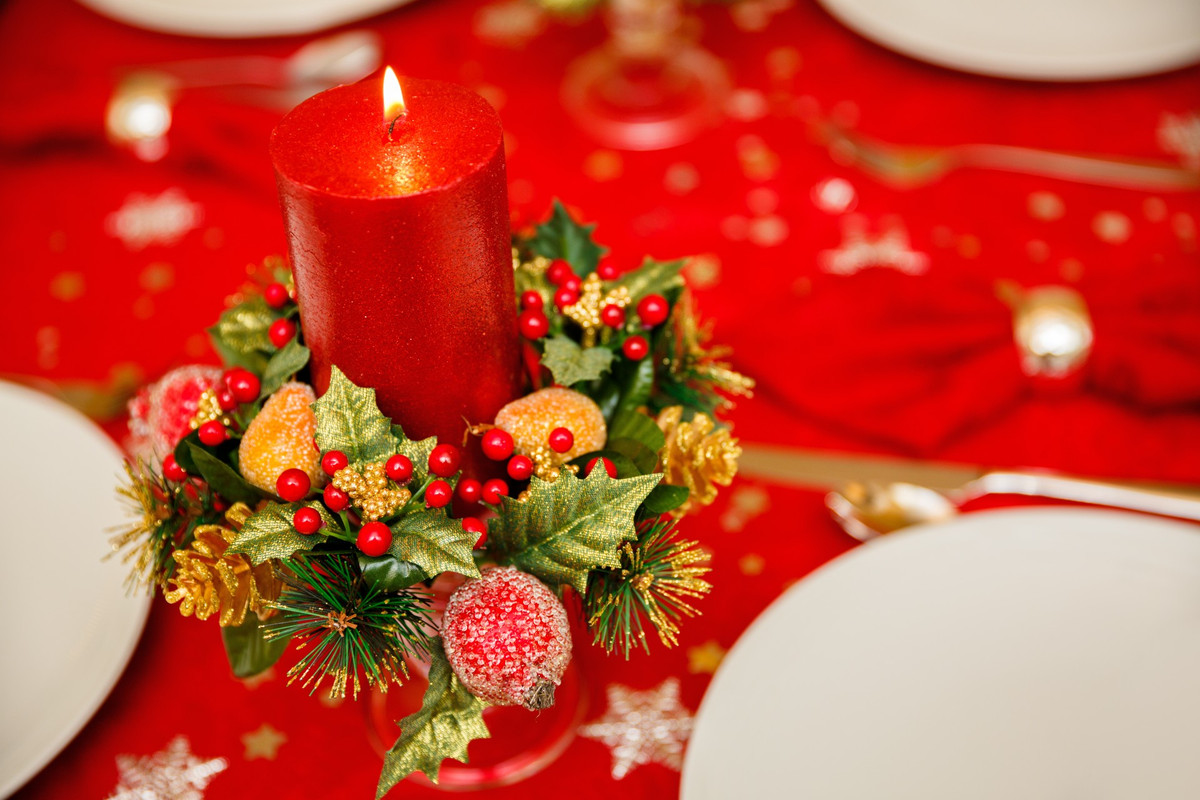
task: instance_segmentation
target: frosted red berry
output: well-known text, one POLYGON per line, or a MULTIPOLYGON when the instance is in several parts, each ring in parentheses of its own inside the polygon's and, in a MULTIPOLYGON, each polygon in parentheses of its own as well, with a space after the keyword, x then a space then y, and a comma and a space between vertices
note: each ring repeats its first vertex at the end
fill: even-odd
POLYGON ((522 336, 530 340, 536 340, 546 335, 549 330, 549 320, 540 309, 531 309, 523 312, 519 315, 518 324, 522 336))
POLYGON ((338 513, 348 508, 350 500, 348 493, 331 483, 326 486, 323 491, 323 498, 326 506, 333 512, 338 513))
POLYGON ((641 336, 631 336, 622 345, 622 351, 625 356, 631 360, 638 361, 646 357, 649 351, 649 345, 647 340, 641 336))
POLYGON ((210 447, 222 444, 227 439, 227 429, 220 421, 214 420, 210 421, 200 425, 197 431, 198 437, 202 443, 210 447))
POLYGON ((294 323, 287 319, 280 319, 273 322, 268 329, 268 336, 273 345, 277 348, 282 348, 295 337, 296 327, 294 323))
POLYGON ((481 440, 481 447, 485 456, 493 461, 502 461, 508 458, 513 452, 514 444, 512 436, 507 432, 498 428, 493 428, 484 433, 481 440))
POLYGON ((657 326, 666 320, 669 313, 669 306, 663 295, 652 294, 643 298, 637 305, 637 313, 643 325, 650 327, 657 326))
POLYGON ((187 472, 178 463, 173 453, 169 453, 163 460, 162 465, 162 476, 168 480, 176 482, 181 482, 187 478, 187 472))
POLYGON ((451 501, 453 494, 453 490, 448 482, 438 479, 431 482, 426 489, 424 497, 426 504, 432 508, 440 508, 446 506, 451 501))
POLYGON ((584 473, 586 478, 598 461, 602 463, 605 471, 611 478, 617 478, 617 470, 613 462, 606 458, 600 457, 596 457, 588 461, 584 473))
POLYGON ((450 477, 459 471, 461 463, 461 453, 458 448, 453 445, 444 443, 436 445, 430 454, 428 461, 429 471, 435 475, 444 478, 450 477))
POLYGON ((275 282, 266 286, 263 293, 264 299, 269 306, 276 309, 281 309, 291 300, 287 288, 281 283, 275 282))
POLYGON ((459 680, 477 697, 495 705, 519 705, 534 710, 547 708, 553 704, 555 690, 571 658, 571 640, 567 613, 562 604, 548 587, 535 578, 512 567, 485 569, 479 579, 467 581, 452 594, 446 606, 441 629, 447 659, 459 680))
POLYGON ((559 285, 565 280, 575 274, 574 273, 569 263, 562 259, 555 259, 548 268, 546 275, 548 280, 555 285, 559 285))
POLYGON ((481 497, 482 485, 479 480, 471 479, 463 479, 459 481, 457 488, 457 493, 460 499, 467 503, 477 503, 481 497))
POLYGON ((511 458, 507 465, 507 474, 515 480, 521 481, 529 479, 533 471, 533 462, 529 457, 522 455, 516 455, 511 458))
POLYGON ((385 472, 390 479, 400 484, 406 484, 411 480, 413 473, 413 465, 410 459, 406 456, 402 454, 397 454, 390 457, 385 464, 385 472))
POLYGON ((283 471, 276 480, 276 494, 287 502, 297 502, 306 497, 311 487, 311 481, 308 475, 303 470, 296 468, 290 468, 283 471))
POLYGON ((541 310, 544 306, 544 300, 539 292, 532 290, 527 290, 521 294, 521 308, 527 310, 541 310))
POLYGON ((311 507, 305 506, 296 510, 293 516, 293 525, 297 532, 304 535, 311 535, 317 533, 323 525, 323 521, 318 511, 311 507))
POLYGON ((476 534, 477 539, 472 549, 480 549, 486 541, 487 533, 486 525, 480 520, 474 517, 466 517, 461 520, 462 527, 465 531, 476 534))
POLYGON ((552 430, 548 437, 548 443, 551 449, 558 453, 565 453, 569 451, 574 444, 574 435, 568 428, 560 427, 552 430))
POLYGON ((331 477, 341 470, 348 466, 348 458, 344 452, 337 450, 330 450, 323 455, 321 459, 321 467, 324 473, 331 477))
POLYGON ((376 521, 367 523, 359 530, 356 539, 357 548, 366 555, 376 557, 384 555, 391 545, 393 536, 387 525, 381 522, 376 521))
POLYGON ((240 403, 250 403, 258 398, 261 388, 261 384, 259 378, 248 370, 238 368, 229 371, 225 377, 225 384, 236 400, 240 403))
POLYGON ((602 308, 600 316, 603 323, 607 326, 613 328, 619 328, 625 323, 625 312, 623 308, 614 304, 608 304, 602 308))
POLYGON ((484 502, 493 505, 498 505, 502 496, 509 496, 509 486, 503 479, 490 479, 483 484, 481 492, 481 497, 484 502))

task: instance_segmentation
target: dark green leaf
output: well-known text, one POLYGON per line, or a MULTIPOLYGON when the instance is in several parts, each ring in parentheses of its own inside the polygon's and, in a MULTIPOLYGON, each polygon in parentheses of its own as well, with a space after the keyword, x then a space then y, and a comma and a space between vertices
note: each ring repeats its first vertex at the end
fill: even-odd
POLYGON ((550 220, 535 227, 535 234, 528 244, 533 252, 551 259, 560 258, 565 259, 579 276, 584 276, 596 270, 600 257, 608 251, 593 241, 592 235, 595 225, 580 225, 574 221, 560 200, 554 199, 550 220))
POLYGON ((651 515, 660 515, 675 510, 688 500, 689 490, 685 487, 663 484, 658 484, 643 503, 642 508, 651 515))
POLYGON ((198 444, 189 442, 187 446, 191 463, 199 474, 216 493, 233 502, 242 502, 252 506, 264 497, 265 493, 249 483, 235 470, 230 465, 219 459, 198 444))
POLYGON ((396 452, 396 440, 393 436, 391 421, 380 412, 376 403, 374 389, 357 387, 335 365, 331 371, 329 386, 324 395, 312 405, 317 419, 316 441, 322 451, 339 450, 346 454, 351 464, 385 459, 396 452))
POLYGON ((656 454, 661 450, 665 443, 665 436, 654 419, 639 411, 625 411, 615 418, 608 428, 608 436, 610 440, 621 439, 631 439, 637 441, 656 454))
POLYGON ((375 557, 358 554, 359 567, 366 582, 383 591, 397 591, 413 585, 428 578, 415 563, 398 559, 390 555, 375 557))
POLYGON ((619 278, 616 285, 625 287, 636 300, 650 294, 666 295, 683 286, 684 282, 681 272, 686 260, 660 262, 647 257, 640 268, 626 273, 619 278))
POLYGON ((279 637, 268 640, 263 636, 264 632, 256 613, 247 613, 243 624, 235 627, 221 627, 222 637, 229 663, 234 675, 239 678, 247 678, 261 673, 276 663, 288 645, 290 637, 279 637))
POLYGON ((657 451, 653 451, 637 440, 626 438, 620 438, 616 439, 610 438, 604 449, 624 455, 636 466, 639 474, 649 474, 656 470, 659 459, 657 451))
POLYGON ((198 475, 198 469, 191 457, 191 446, 201 447, 198 435, 198 431, 193 431, 178 441, 174 451, 174 455, 177 462, 185 471, 192 475, 198 475))
POLYGON ((307 365, 310 357, 310 351, 293 338, 281 349, 276 352, 269 360, 262 376, 260 397, 265 398, 272 394, 288 380, 307 365))
POLYGON ((266 367, 269 356, 275 350, 267 331, 276 317, 261 295, 257 295, 223 312, 215 325, 207 329, 214 347, 228 365, 245 367, 259 375, 266 367))
POLYGON ((393 541, 388 553, 397 559, 414 563, 431 578, 445 571, 450 571, 473 577, 479 577, 479 572, 472 555, 472 551, 477 535, 464 530, 459 520, 451 519, 441 512, 423 510, 407 514, 391 526, 393 541))
POLYGON ((648 403, 654 386, 654 366, 652 358, 648 357, 636 362, 626 362, 622 365, 627 371, 622 375, 623 379, 621 383, 621 395, 614 412, 614 419, 619 418, 622 414, 635 411, 648 403))
POLYGON ((599 379, 610 369, 614 356, 612 351, 604 347, 596 347, 584 348, 566 336, 556 336, 546 341, 544 354, 540 362, 550 370, 556 382, 564 386, 570 386, 579 382, 599 379))
POLYGON ((337 524, 336 520, 320 502, 310 502, 303 505, 314 508, 321 514, 325 527, 316 534, 306 535, 298 533, 293 526, 293 515, 302 504, 297 503, 285 504, 272 503, 248 518, 230 548, 229 553, 245 553, 255 566, 270 558, 286 559, 298 551, 308 551, 328 538, 323 531, 337 524))

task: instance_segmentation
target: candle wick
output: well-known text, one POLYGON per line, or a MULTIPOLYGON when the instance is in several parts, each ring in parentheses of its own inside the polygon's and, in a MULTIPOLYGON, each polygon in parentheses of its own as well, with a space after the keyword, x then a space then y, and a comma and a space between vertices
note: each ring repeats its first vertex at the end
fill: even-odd
POLYGON ((394 118, 393 118, 388 128, 388 133, 389 137, 391 136, 397 123, 406 116, 406 111, 403 111, 394 118))

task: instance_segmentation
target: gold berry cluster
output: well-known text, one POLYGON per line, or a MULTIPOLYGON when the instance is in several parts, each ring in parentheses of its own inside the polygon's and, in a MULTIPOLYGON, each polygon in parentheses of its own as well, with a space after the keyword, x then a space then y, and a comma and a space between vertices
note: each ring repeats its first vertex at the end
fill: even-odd
POLYGON ((359 468, 348 466, 338 471, 333 478, 333 484, 348 495, 354 505, 360 509, 364 521, 375 521, 389 515, 404 505, 412 496, 407 488, 396 488, 391 485, 386 474, 384 462, 372 462, 363 465, 359 468))

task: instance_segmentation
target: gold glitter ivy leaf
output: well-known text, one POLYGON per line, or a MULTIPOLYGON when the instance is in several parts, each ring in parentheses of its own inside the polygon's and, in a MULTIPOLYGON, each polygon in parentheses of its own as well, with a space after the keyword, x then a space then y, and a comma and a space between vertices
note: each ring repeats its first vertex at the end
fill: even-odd
POLYGON ((446 659, 438 639, 431 648, 432 659, 429 675, 429 686, 424 695, 421 709, 400 720, 401 736, 387 753, 377 791, 377 799, 382 797, 403 779, 414 772, 421 771, 433 782, 437 783, 442 760, 449 758, 464 763, 468 763, 468 745, 472 740, 491 738, 481 713, 487 704, 473 695, 458 680, 446 659))
POLYGON ((428 461, 430 455, 437 444, 437 437, 433 436, 420 440, 408 439, 400 427, 393 424, 392 432, 396 442, 395 451, 408 457, 413 464, 413 480, 421 484, 428 475, 428 461))
POLYGON ((582 594, 586 589, 589 571, 601 567, 616 568, 620 566, 620 544, 636 538, 634 516, 639 505, 661 480, 661 475, 644 475, 619 480, 610 478, 604 469, 593 469, 584 480, 564 471, 553 484, 534 477, 525 500, 503 499, 500 514, 489 522, 489 539, 496 544, 504 563, 512 564, 536 576, 550 585, 569 584, 582 594))
POLYGON ((286 504, 271 503, 248 518, 231 545, 230 552, 245 554, 255 566, 270 558, 285 559, 300 550, 307 551, 328 538, 324 533, 305 535, 298 533, 293 526, 293 515, 302 504, 318 510, 326 526, 337 524, 328 510, 319 501, 305 504, 294 503, 286 504))
POLYGON ((647 258, 638 269, 625 273, 616 281, 615 286, 625 288, 633 298, 639 299, 649 294, 663 294, 673 289, 683 287, 685 283, 681 271, 687 260, 679 260, 664 262, 647 258))
POLYGON ((417 564, 428 577, 432 578, 445 571, 455 572, 471 577, 479 577, 480 573, 472 555, 472 548, 478 536, 463 529, 461 522, 449 518, 443 513, 431 511, 419 511, 404 516, 392 526, 393 542, 388 552, 400 560, 417 564))
POLYGON ((216 324, 207 329, 214 347, 227 365, 244 367, 260 374, 266 367, 270 354, 274 349, 267 331, 276 317, 261 295, 255 295, 222 313, 216 324))
POLYGON ((359 387, 349 380, 335 365, 331 371, 328 389, 312 406, 317 419, 316 441, 322 451, 339 450, 345 453, 351 463, 375 461, 385 459, 396 452, 397 440, 393 437, 391 421, 380 412, 376 403, 374 389, 359 387))
POLYGON ((688 501, 675 512, 681 515, 696 507, 710 505, 716 498, 718 485, 729 486, 737 471, 737 460, 741 453, 740 447, 726 429, 715 430, 714 422, 704 413, 696 413, 690 422, 682 421, 682 406, 672 406, 662 410, 658 416, 657 423, 666 436, 666 442, 660 453, 665 484, 687 487, 690 491, 688 501))
POLYGON ((612 350, 602 347, 582 348, 572 340, 564 336, 556 336, 546 341, 545 350, 541 363, 551 371, 555 382, 568 387, 576 383, 600 378, 610 369, 613 358, 612 350))

